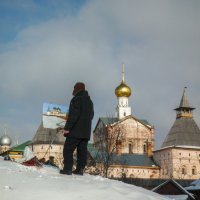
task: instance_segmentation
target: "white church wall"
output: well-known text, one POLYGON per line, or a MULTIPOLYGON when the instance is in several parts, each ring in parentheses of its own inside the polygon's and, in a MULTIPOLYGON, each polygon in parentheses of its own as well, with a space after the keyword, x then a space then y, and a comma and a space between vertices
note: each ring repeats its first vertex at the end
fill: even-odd
POLYGON ((136 167, 132 166, 111 166, 109 169, 109 177, 114 178, 124 178, 122 177, 129 178, 156 178, 154 179, 159 178, 159 168, 155 167, 156 168, 151 167, 153 168, 141 166, 136 167))
POLYGON ((144 151, 146 151, 144 146, 146 145, 147 147, 147 142, 151 142, 152 150, 153 152, 154 144, 154 130, 148 128, 133 118, 129 118, 119 123, 118 125, 114 126, 114 129, 119 130, 119 128, 122 132, 123 137, 122 146, 122 153, 135 153, 142 154, 147 153, 144 151))

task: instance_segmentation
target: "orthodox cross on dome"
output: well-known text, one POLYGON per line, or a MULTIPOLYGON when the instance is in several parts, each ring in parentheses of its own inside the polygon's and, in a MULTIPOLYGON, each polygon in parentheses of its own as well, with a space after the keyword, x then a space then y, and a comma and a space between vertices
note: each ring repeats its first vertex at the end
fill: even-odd
POLYGON ((122 65, 122 81, 124 84, 125 79, 124 78, 124 62, 122 65))
POLYGON ((5 124, 4 127, 4 134, 6 137, 7 133, 7 124, 5 124))

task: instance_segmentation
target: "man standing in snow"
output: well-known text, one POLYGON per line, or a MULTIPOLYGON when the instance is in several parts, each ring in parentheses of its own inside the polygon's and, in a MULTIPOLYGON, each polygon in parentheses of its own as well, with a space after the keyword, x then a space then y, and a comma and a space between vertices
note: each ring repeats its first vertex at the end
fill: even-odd
POLYGON ((63 170, 59 170, 61 174, 71 175, 72 173, 82 175, 85 167, 87 163, 87 145, 90 138, 91 132, 91 127, 93 116, 94 116, 93 103, 89 96, 87 91, 85 89, 85 84, 80 82, 77 82, 74 87, 73 93, 73 97, 70 103, 68 118, 63 131, 66 138, 63 151, 64 162, 64 166, 63 170), (77 164, 76 169, 72 172, 73 162, 73 153, 76 148, 77 150, 77 164))

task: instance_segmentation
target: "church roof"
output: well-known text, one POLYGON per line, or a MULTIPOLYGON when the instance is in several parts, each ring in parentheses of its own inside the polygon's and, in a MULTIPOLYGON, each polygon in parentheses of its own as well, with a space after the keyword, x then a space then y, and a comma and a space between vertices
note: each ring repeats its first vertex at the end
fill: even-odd
POLYGON ((65 139, 63 135, 59 133, 58 134, 56 129, 43 128, 43 123, 41 123, 33 139, 32 138, 32 143, 35 144, 50 144, 53 140, 53 144, 64 144, 65 139))
POLYGON ((106 125, 112 124, 119 121, 119 119, 114 117, 101 117, 100 120, 106 125))
POLYGON ((31 144, 31 143, 30 139, 29 141, 27 141, 23 143, 16 146, 15 146, 8 151, 24 151, 24 150, 26 146, 31 144))
POLYGON ((117 153, 109 154, 109 155, 105 152, 103 152, 99 151, 94 148, 91 149, 88 149, 90 153, 90 154, 97 163, 102 161, 103 159, 104 161, 107 156, 111 156, 110 157, 109 161, 111 165, 118 165, 133 166, 137 166, 154 167, 158 167, 154 161, 152 157, 149 157, 145 154, 115 154, 117 153))
POLYGON ((119 155, 115 154, 114 157, 114 159, 113 164, 120 165, 137 166, 153 167, 157 166, 156 165, 151 157, 146 156, 148 155, 142 154, 123 154, 119 155))
POLYGON ((152 127, 150 128, 154 127, 146 120, 144 119, 138 119, 134 117, 131 115, 129 116, 127 116, 119 120, 119 118, 113 117, 100 117, 98 121, 94 130, 96 129, 100 121, 104 123, 103 124, 106 126, 107 125, 112 125, 116 123, 120 123, 120 122, 125 120, 129 118, 132 118, 136 120, 144 125, 149 128, 152 127))

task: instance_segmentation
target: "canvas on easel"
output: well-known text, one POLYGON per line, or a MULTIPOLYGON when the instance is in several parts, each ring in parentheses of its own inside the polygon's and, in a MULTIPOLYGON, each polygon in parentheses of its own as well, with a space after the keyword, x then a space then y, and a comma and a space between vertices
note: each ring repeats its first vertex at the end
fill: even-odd
POLYGON ((43 126, 45 128, 55 129, 59 128, 63 128, 66 122, 67 118, 68 108, 65 106, 57 104, 49 103, 43 103, 43 112, 42 116, 43 126))

